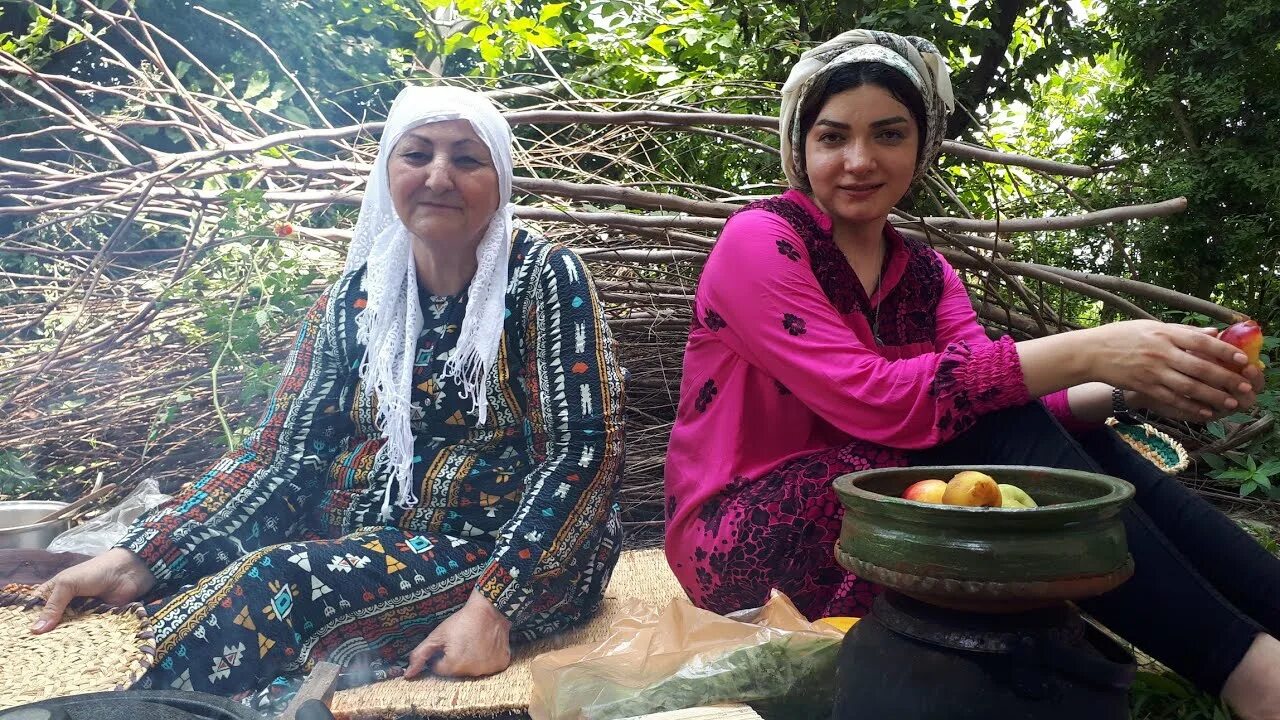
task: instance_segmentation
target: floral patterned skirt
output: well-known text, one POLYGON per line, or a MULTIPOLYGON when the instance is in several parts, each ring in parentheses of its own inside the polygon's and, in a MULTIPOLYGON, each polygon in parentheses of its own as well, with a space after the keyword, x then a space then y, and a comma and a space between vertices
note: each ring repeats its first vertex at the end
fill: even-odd
POLYGON ((874 444, 859 441, 785 462, 761 478, 743 478, 703 504, 696 523, 701 526, 703 542, 678 553, 667 552, 680 577, 696 577, 696 583, 682 583, 694 604, 720 614, 763 605, 772 587, 786 594, 801 612, 811 620, 826 616, 864 616, 882 588, 851 573, 835 562, 834 550, 840 531, 844 511, 831 485, 835 478, 846 473, 876 467, 900 467, 908 464, 905 453, 874 444))

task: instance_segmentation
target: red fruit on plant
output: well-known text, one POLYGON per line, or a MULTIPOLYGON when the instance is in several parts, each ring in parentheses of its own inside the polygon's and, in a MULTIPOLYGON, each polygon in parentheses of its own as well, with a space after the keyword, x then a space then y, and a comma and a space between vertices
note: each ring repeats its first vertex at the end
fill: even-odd
POLYGON ((1222 340, 1240 349, 1246 355, 1249 364, 1262 370, 1263 364, 1260 359, 1263 341, 1263 334, 1260 326, 1255 320, 1248 320, 1243 322, 1236 323, 1223 330, 1218 337, 1222 340))
POLYGON ((291 235, 294 233, 294 229, 292 225, 288 223, 282 223, 275 226, 274 231, 278 237, 286 237, 291 235))

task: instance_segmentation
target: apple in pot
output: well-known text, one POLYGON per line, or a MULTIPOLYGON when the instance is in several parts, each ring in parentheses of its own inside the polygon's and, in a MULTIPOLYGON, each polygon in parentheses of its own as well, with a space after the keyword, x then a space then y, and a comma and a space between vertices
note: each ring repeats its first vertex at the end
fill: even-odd
POLYGON ((988 475, 975 471, 963 471, 958 473, 947 483, 942 502, 953 505, 976 507, 1000 507, 1002 500, 1000 490, 995 480, 988 475))
POLYGON ((925 479, 917 482, 909 486, 902 494, 903 499, 926 503, 941 503, 948 483, 937 479, 925 479))

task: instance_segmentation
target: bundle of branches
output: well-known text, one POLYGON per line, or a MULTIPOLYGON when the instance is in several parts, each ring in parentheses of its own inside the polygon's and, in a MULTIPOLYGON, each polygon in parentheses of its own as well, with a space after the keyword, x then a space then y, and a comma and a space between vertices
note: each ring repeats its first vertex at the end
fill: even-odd
MULTIPOLYGON (((58 482, 57 493, 75 495, 101 471, 125 489, 144 476, 172 485, 194 479, 254 422, 303 309, 337 272, 376 146, 378 121, 330 125, 300 83, 294 89, 322 124, 315 128, 233 93, 192 54, 125 9, 119 14, 83 4, 133 46, 127 56, 68 18, 48 12, 52 21, 78 28, 120 74, 111 82, 45 74, 0 51, 0 93, 18 109, 0 154, 0 406, 0 446, 9 465, 58 482), (187 73, 205 73, 214 91, 196 92, 170 64, 177 56, 187 73)), ((593 270, 630 376, 628 458, 623 503, 632 530, 661 526, 662 466, 679 386, 692 295, 702 263, 727 215, 752 198, 740 189, 689 181, 711 157, 741 177, 777 177, 776 120, 652 94, 586 99, 561 80, 492 92, 506 104, 518 137, 519 215, 541 232, 576 249, 593 270)), ((938 211, 923 217, 901 210, 892 220, 905 234, 931 242, 963 273, 980 319, 993 330, 1025 339, 1075 328, 1083 315, 1142 318, 1173 308, 1231 322, 1236 315, 1218 305, 1130 279, 1091 274, 1015 259, 1042 233, 1153 217, 1181 211, 1185 200, 1040 217, 975 218, 943 175, 933 175, 924 190, 938 211)), ((1055 177, 1090 176, 1100 169, 1007 154, 952 141, 943 152, 986 172, 1022 172, 1055 177)), ((1218 451, 1266 430, 1268 419, 1245 424, 1213 448, 1218 451)), ((1186 426, 1165 427, 1194 448, 1213 440, 1186 426)), ((771 195, 777 188, 759 183, 753 190, 771 195)))

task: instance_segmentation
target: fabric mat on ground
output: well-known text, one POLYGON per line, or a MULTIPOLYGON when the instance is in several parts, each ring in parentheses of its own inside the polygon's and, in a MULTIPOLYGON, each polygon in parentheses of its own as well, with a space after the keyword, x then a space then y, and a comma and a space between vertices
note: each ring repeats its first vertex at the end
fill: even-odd
POLYGON ((431 677, 408 681, 398 678, 336 693, 331 704, 334 715, 342 720, 388 720, 405 716, 424 716, 430 718, 498 718, 526 710, 532 685, 529 664, 538 654, 567 646, 602 640, 627 599, 637 599, 661 608, 684 593, 669 568, 662 549, 624 551, 613 574, 599 613, 587 624, 563 633, 515 648, 513 662, 507 670, 495 676, 473 680, 453 680, 431 677))
POLYGON ((0 586, 15 584, 36 586, 51 578, 62 570, 89 559, 91 556, 72 553, 54 553, 41 549, 0 549, 0 586))

